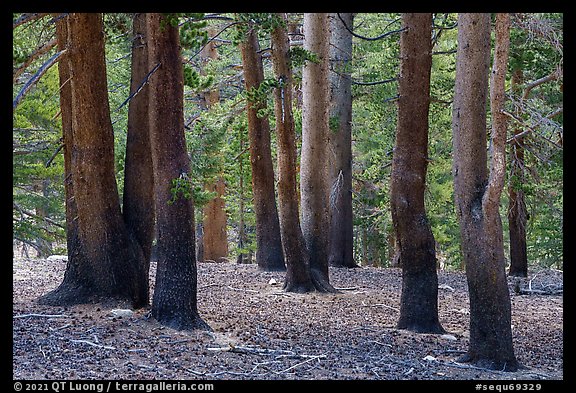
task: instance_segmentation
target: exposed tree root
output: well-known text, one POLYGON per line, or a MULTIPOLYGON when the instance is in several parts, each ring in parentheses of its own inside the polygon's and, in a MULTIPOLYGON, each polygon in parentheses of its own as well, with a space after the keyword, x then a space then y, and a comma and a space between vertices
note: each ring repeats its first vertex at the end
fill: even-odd
POLYGON ((316 269, 311 269, 311 276, 312 282, 317 291, 329 293, 339 293, 339 291, 331 285, 328 278, 323 273, 316 269))
POLYGON ((467 363, 480 369, 491 370, 505 372, 515 372, 519 370, 520 366, 517 361, 508 362, 502 359, 497 359, 489 358, 478 356, 472 356, 468 351, 466 353, 457 358, 456 362, 461 363, 467 363))

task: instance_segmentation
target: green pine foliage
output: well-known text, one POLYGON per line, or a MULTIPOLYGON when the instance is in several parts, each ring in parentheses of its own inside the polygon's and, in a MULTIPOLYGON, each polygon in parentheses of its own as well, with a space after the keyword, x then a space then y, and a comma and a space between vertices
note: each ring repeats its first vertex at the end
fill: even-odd
MULTIPOLYGON (((174 198, 192 198, 198 212, 215 195, 204 188, 221 175, 227 184, 225 198, 231 261, 240 253, 247 254, 255 250, 255 223, 245 107, 248 100, 266 103, 267 108, 259 116, 268 116, 271 125, 273 158, 276 153, 272 94, 281 82, 274 79, 269 53, 271 31, 284 22, 269 13, 205 14, 166 14, 168 23, 180 26, 184 79, 185 132, 190 161, 190 172, 173 181, 174 198), (253 91, 245 92, 238 45, 249 28, 257 28, 264 62, 265 82, 253 91), (200 51, 212 38, 216 44, 219 57, 200 63, 200 51), (207 109, 203 99, 205 92, 219 90, 220 102, 207 109), (246 236, 243 245, 239 245, 239 224, 242 219, 246 236)), ((390 210, 390 177, 397 118, 397 80, 399 72, 399 33, 394 33, 376 41, 355 37, 351 69, 353 81, 353 200, 356 262, 390 267, 394 253, 393 234, 390 210)), ((63 161, 59 112, 58 73, 55 65, 34 86, 15 109, 13 118, 13 240, 43 253, 64 252, 65 232, 63 161)), ((563 103, 562 78, 535 87, 523 102, 517 120, 510 118, 509 139, 515 126, 526 128, 525 175, 523 179, 507 177, 507 182, 524 191, 529 217, 527 228, 529 265, 563 268, 563 189, 562 112, 551 116, 563 103)), ((460 234, 455 212, 452 173, 452 113, 457 37, 456 14, 439 13, 434 15, 433 48, 429 126, 429 159, 425 200, 428 217, 435 238, 437 257, 445 269, 461 269, 460 234)), ((515 17, 511 33, 511 49, 507 87, 514 69, 523 69, 524 85, 555 72, 562 64, 562 14, 523 14, 515 17)), ((123 181, 130 75, 130 56, 132 41, 132 14, 105 14, 106 52, 110 108, 115 136, 116 175, 119 192, 123 193, 123 181)), ((54 24, 49 16, 16 28, 13 35, 13 65, 16 70, 41 45, 54 37, 54 24)), ((354 33, 366 37, 375 37, 401 28, 401 15, 394 13, 360 13, 355 16, 354 33)), ((301 87, 301 71, 305 61, 317 61, 315 55, 294 44, 289 51, 295 75, 294 116, 298 149, 301 142, 301 110, 298 99, 301 87)), ((13 97, 47 59, 56 52, 54 48, 31 64, 14 84, 13 97)), ((509 88, 508 112, 516 114, 523 90, 513 91, 509 88)), ((501 204, 505 241, 509 243, 506 210, 508 199, 505 187, 501 204)), ((301 21, 301 15, 291 14, 290 21, 301 21)))
POLYGON ((13 238, 28 251, 36 250, 40 255, 48 255, 60 249, 64 233, 63 228, 65 214, 63 204, 63 156, 56 153, 61 150, 61 127, 58 117, 59 112, 58 97, 59 84, 57 70, 53 69, 47 72, 41 80, 28 94, 14 112, 13 118, 13 238))

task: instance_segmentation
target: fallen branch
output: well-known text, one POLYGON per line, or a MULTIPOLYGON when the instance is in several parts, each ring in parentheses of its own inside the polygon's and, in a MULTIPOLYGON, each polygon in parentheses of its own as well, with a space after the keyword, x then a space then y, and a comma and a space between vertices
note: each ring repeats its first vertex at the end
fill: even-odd
POLYGON ((471 365, 462 364, 454 361, 447 362, 436 359, 436 361, 440 364, 448 366, 453 367, 464 369, 471 369, 484 371, 501 375, 505 375, 509 374, 505 371, 501 370, 495 370, 487 368, 471 365))
MULTIPOLYGON (((469 365, 463 364, 453 361, 448 362, 442 361, 436 359, 437 362, 443 365, 464 369, 471 369, 484 371, 501 375, 508 375, 509 373, 505 371, 501 370, 495 370, 481 367, 473 365, 469 365)), ((552 376, 545 374, 532 371, 527 371, 525 372, 519 371, 520 375, 529 374, 534 375, 546 378, 551 380, 552 376)))
POLYGON ((391 309, 395 311, 399 312, 400 310, 394 307, 381 303, 378 303, 374 304, 362 304, 362 306, 367 307, 375 307, 380 306, 391 309))
POLYGON ((284 296, 293 298, 294 296, 289 293, 281 291, 277 292, 272 292, 272 295, 284 296))
POLYGON ((211 283, 213 284, 209 284, 198 287, 198 289, 202 289, 210 287, 219 286, 223 285, 222 284, 216 283, 211 283))
MULTIPOLYGON (((235 291, 242 292, 259 293, 259 291, 255 290, 239 288, 231 287, 233 286, 226 285, 225 287, 231 290, 235 291)), ((224 286, 224 285, 216 283, 212 283, 214 284, 209 284, 199 287, 199 289, 202 289, 215 286, 224 286)))
POLYGON ((194 370, 192 369, 187 368, 184 370, 188 371, 188 372, 198 376, 205 376, 209 373, 194 370))
POLYGON ((389 348, 394 347, 391 344, 383 343, 376 340, 371 340, 367 342, 372 343, 374 343, 382 346, 391 347, 389 348))
MULTIPOLYGON (((269 355, 279 351, 286 352, 282 350, 274 350, 262 348, 256 348, 240 346, 237 346, 230 344, 225 347, 210 347, 206 350, 212 351, 229 352, 247 354, 265 355, 269 355)), ((290 352, 292 351, 287 351, 290 352)))
POLYGON ((107 349, 111 350, 115 350, 117 348, 110 346, 108 346, 97 344, 93 342, 86 340, 79 340, 71 339, 70 341, 74 343, 82 343, 99 348, 107 349))
POLYGON ((174 340, 176 341, 167 342, 167 344, 170 344, 172 345, 184 343, 191 341, 188 339, 183 339, 181 340, 174 340))
POLYGON ((248 289, 236 288, 229 286, 225 286, 229 289, 235 291, 246 292, 255 293, 259 293, 259 291, 253 290, 248 289))
POLYGON ((49 330, 53 331, 57 331, 65 329, 73 325, 71 324, 65 324, 65 325, 55 328, 49 327, 49 330))
POLYGON ((207 376, 212 378, 218 376, 225 374, 227 374, 239 376, 247 376, 251 375, 251 372, 241 372, 227 371, 229 370, 209 373, 210 372, 203 372, 197 371, 190 369, 186 369, 186 371, 199 376, 207 376))
POLYGON ((289 371, 295 368, 312 361, 316 359, 325 358, 326 358, 326 355, 316 355, 311 357, 284 370, 276 372, 274 373, 279 374, 284 373, 289 371))
POLYGON ((547 290, 529 289, 521 288, 518 290, 518 294, 523 295, 558 295, 563 294, 563 289, 553 289, 547 290))
POLYGON ((528 287, 529 291, 532 291, 532 283, 534 279, 538 276, 539 272, 537 273, 529 280, 528 287))
POLYGON ((206 349, 210 351, 229 352, 244 354, 267 356, 275 356, 275 359, 284 358, 282 357, 301 358, 305 359, 312 358, 316 358, 319 356, 324 357, 327 355, 313 355, 299 354, 293 351, 276 349, 258 348, 242 346, 237 346, 230 344, 228 346, 222 347, 210 347, 206 349))
POLYGON ((30 313, 32 314, 27 314, 17 315, 13 316, 14 319, 23 318, 35 317, 38 318, 67 318, 68 316, 60 314, 40 314, 30 313))

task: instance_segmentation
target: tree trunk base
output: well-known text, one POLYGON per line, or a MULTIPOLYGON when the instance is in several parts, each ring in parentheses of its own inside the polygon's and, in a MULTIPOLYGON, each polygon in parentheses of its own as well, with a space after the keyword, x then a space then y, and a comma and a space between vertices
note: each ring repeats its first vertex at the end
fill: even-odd
POLYGON ((496 359, 482 356, 478 355, 474 356, 468 352, 456 359, 457 362, 462 363, 469 363, 477 367, 490 370, 494 370, 506 372, 515 372, 522 368, 520 364, 515 359, 511 361, 507 361, 502 359, 496 359))
POLYGON ((300 293, 305 293, 314 292, 316 289, 312 283, 305 284, 299 283, 285 282, 284 285, 283 289, 285 292, 300 293))
POLYGON ((99 297, 91 290, 79 284, 75 285, 62 283, 59 287, 38 298, 37 302, 41 305, 56 306, 69 306, 81 304, 93 303, 95 299, 99 297))
POLYGON ((72 306, 81 304, 112 303, 126 303, 131 305, 135 309, 141 308, 148 305, 148 300, 144 299, 136 301, 128 296, 123 296, 119 294, 108 294, 80 284, 74 283, 62 283, 59 287, 51 291, 37 299, 38 304, 52 306, 72 306))
POLYGON ((193 314, 173 312, 165 312, 161 313, 152 311, 153 317, 161 324, 170 328, 181 331, 184 330, 197 330, 212 331, 212 328, 197 314, 193 314))
POLYGON ((434 334, 445 334, 447 333, 443 327, 438 323, 430 323, 414 322, 406 321, 404 322, 399 322, 396 327, 397 329, 406 330, 417 333, 434 334))
POLYGON ((522 270, 520 271, 514 271, 510 270, 508 274, 508 276, 514 277, 518 277, 527 278, 528 276, 527 272, 522 270))
POLYGON ((339 291, 334 288, 330 283, 328 277, 320 271, 316 269, 311 269, 311 276, 312 282, 317 291, 321 292, 330 293, 339 293, 339 291))

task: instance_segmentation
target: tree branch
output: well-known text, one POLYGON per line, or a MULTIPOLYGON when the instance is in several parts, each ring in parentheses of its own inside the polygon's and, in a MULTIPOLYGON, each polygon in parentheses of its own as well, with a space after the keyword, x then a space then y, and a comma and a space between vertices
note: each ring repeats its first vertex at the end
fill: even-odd
POLYGON ((124 106, 134 97, 139 93, 148 82, 152 74, 160 67, 161 63, 158 63, 145 77, 136 90, 136 91, 129 95, 128 98, 115 110, 117 111, 121 109, 124 106))
POLYGON ((65 53, 67 49, 65 49, 57 53, 47 60, 33 76, 26 83, 20 91, 16 97, 13 102, 13 110, 15 109, 25 95, 33 85, 37 83, 40 78, 51 66, 57 62, 61 55, 65 53))
MULTIPOLYGON (((549 139, 537 132, 534 127, 527 124, 519 118, 513 114, 506 111, 502 111, 503 114, 513 119, 520 124, 521 127, 525 129, 525 130, 517 134, 506 140, 507 145, 508 144, 518 139, 531 132, 536 135, 540 138, 549 143, 556 148, 562 150, 562 146, 561 146, 549 139)), ((557 114, 562 112, 562 108, 559 109, 546 116, 547 119, 557 114)))
POLYGON ((238 24, 241 24, 246 22, 237 21, 231 23, 226 26, 211 38, 196 52, 188 59, 187 63, 190 63, 194 57, 195 58, 198 54, 200 54, 205 47, 214 40, 227 29, 238 24))
POLYGON ((13 21, 13 29, 21 25, 41 18, 49 14, 47 13, 26 13, 22 15, 17 19, 13 21))
POLYGON ((436 51, 432 52, 432 55, 436 55, 451 54, 455 53, 458 51, 455 49, 451 50, 443 51, 436 51))
POLYGON ((523 100, 527 99, 531 91, 531 90, 540 85, 550 81, 559 79, 559 78, 563 73, 563 69, 560 67, 550 74, 544 77, 538 79, 526 85, 524 92, 522 96, 522 100, 523 100))
POLYGON ((355 37, 365 40, 370 41, 374 41, 382 39, 387 37, 393 34, 402 32, 403 31, 407 28, 403 28, 385 33, 379 36, 375 37, 368 37, 360 35, 352 31, 352 30, 341 17, 340 13, 337 13, 337 15, 340 20, 343 24, 347 31, 349 32, 355 37))
POLYGON ((385 80, 370 82, 364 82, 360 81, 352 80, 352 84, 359 85, 368 86, 382 84, 388 83, 392 82, 397 81, 397 78, 391 78, 385 80))
POLYGON ((57 44, 56 39, 54 39, 38 47, 26 60, 24 63, 13 72, 13 83, 15 83, 17 79, 31 63, 39 57, 51 50, 57 44))
POLYGON ((43 220, 51 224, 66 230, 65 226, 61 225, 61 224, 54 221, 47 217, 40 216, 24 209, 14 202, 13 203, 13 208, 14 208, 19 211, 21 215, 25 215, 34 218, 43 220))
POLYGON ((47 161, 45 164, 45 167, 48 168, 51 164, 54 159, 65 145, 64 144, 60 144, 60 145, 53 154, 47 161))

